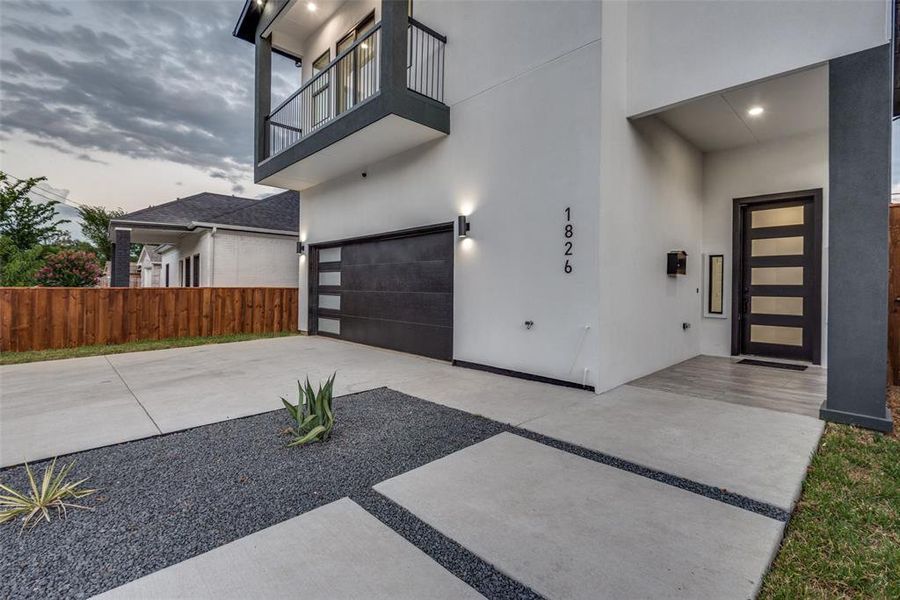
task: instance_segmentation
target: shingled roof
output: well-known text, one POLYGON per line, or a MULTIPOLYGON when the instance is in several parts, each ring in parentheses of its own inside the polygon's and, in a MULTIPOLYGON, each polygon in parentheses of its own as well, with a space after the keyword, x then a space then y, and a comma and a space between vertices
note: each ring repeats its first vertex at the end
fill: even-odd
POLYGON ((299 194, 295 191, 286 191, 261 199, 252 199, 205 192, 136 211, 113 220, 111 224, 137 224, 170 225, 175 227, 192 229, 199 224, 226 225, 234 228, 265 229, 296 232, 299 226, 299 194))

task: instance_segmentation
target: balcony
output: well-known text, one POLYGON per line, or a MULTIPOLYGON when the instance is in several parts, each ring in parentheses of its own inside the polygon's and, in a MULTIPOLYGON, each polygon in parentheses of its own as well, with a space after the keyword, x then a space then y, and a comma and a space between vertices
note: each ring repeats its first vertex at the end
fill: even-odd
MULTIPOLYGON (((284 101, 262 117, 257 127, 257 162, 254 179, 259 183, 289 189, 302 190, 348 173, 364 170, 368 165, 449 134, 449 108, 443 103, 446 37, 395 9, 401 4, 385 2, 382 9, 382 19, 339 54, 284 101)), ((258 111, 261 96, 257 90, 258 111)))

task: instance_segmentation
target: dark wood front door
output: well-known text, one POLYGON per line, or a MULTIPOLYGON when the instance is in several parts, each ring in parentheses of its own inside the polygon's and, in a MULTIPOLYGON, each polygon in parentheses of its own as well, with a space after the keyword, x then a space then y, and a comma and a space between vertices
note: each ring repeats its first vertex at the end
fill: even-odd
POLYGON ((739 199, 735 200, 734 227, 734 265, 732 353, 820 362, 821 314, 821 190, 800 192, 739 199))
POLYGON ((447 360, 452 360, 453 318, 453 267, 454 241, 452 224, 443 225, 312 247, 310 255, 310 332, 361 343, 447 360))

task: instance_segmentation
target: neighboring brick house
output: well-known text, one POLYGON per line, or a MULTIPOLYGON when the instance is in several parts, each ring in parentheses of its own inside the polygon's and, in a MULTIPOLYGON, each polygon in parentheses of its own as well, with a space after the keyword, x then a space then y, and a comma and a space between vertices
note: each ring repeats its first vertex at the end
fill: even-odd
MULTIPOLYGON (((124 267, 127 256, 119 256, 119 248, 128 248, 129 243, 143 243, 147 252, 143 252, 139 261, 142 271, 149 270, 149 275, 142 275, 142 285, 154 287, 290 287, 298 285, 298 266, 297 245, 299 221, 299 200, 297 192, 288 191, 257 200, 204 192, 130 213, 112 221, 108 232, 115 245, 114 255, 124 267)), ((112 286, 117 286, 115 262, 112 286)), ((122 277, 117 285, 127 285, 122 277)))

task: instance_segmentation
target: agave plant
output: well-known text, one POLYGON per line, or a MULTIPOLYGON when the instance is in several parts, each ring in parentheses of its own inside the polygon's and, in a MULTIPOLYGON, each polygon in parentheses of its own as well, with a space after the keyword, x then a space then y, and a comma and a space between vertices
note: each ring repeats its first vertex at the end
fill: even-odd
POLYGON ((332 409, 332 396, 335 373, 323 385, 320 383, 318 391, 314 392, 307 377, 305 386, 298 381, 299 398, 296 407, 282 397, 282 402, 294 422, 291 432, 293 439, 287 446, 298 446, 314 441, 327 441, 334 425, 334 417, 332 409))
POLYGON ((93 490, 80 487, 88 478, 73 482, 64 481, 75 463, 71 463, 57 471, 56 466, 56 457, 46 469, 39 485, 36 478, 29 465, 25 463, 25 468, 31 489, 23 494, 1 483, 0 485, 0 523, 14 520, 19 517, 24 517, 22 528, 24 530, 30 523, 32 528, 43 520, 49 522, 51 510, 55 510, 58 516, 66 516, 67 508, 77 508, 90 510, 90 508, 70 502, 97 492, 93 490))

